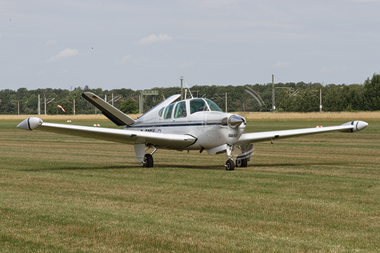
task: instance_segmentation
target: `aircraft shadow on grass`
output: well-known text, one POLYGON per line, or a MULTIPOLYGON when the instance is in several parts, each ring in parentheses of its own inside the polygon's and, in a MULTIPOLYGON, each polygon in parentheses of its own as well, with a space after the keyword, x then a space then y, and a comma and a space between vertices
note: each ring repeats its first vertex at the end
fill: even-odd
POLYGON ((341 166, 348 165, 348 163, 336 162, 311 162, 309 163, 302 162, 298 163, 284 163, 262 164, 255 164, 254 167, 258 167, 262 168, 267 167, 300 167, 319 166, 341 166))
MULTIPOLYGON (((40 168, 42 169, 36 168, 26 169, 20 170, 23 171, 37 171, 35 172, 44 171, 71 171, 100 170, 120 170, 118 169, 127 170, 142 169, 141 166, 135 165, 131 166, 121 165, 115 165, 111 166, 98 167, 88 166, 77 166, 69 167, 69 166, 50 168, 40 168)), ((166 169, 170 167, 176 167, 188 169, 192 169, 213 170, 222 170, 224 169, 219 166, 193 165, 162 165, 158 164, 153 168, 149 168, 154 170, 161 169, 166 169)), ((148 168, 143 168, 146 169, 148 168)))
MULTIPOLYGON (((112 165, 108 166, 99 167, 89 166, 77 166, 69 167, 69 166, 50 168, 41 168, 43 169, 34 168, 21 170, 24 171, 69 171, 102 170, 130 170, 141 169, 141 166, 134 165, 130 166, 122 165, 112 165)), ((249 169, 254 172, 256 167, 262 169, 272 167, 278 168, 285 167, 298 167, 321 166, 337 166, 337 165, 341 166, 348 165, 348 163, 335 162, 313 162, 307 163, 304 162, 300 163, 272 163, 274 164, 268 163, 262 164, 258 163, 249 169)), ((181 168, 187 169, 210 170, 224 170, 220 166, 198 165, 171 164, 171 165, 160 164, 156 164, 154 168, 150 168, 150 170, 164 169, 176 167, 181 168)), ((144 168, 145 170, 148 168, 144 168)))

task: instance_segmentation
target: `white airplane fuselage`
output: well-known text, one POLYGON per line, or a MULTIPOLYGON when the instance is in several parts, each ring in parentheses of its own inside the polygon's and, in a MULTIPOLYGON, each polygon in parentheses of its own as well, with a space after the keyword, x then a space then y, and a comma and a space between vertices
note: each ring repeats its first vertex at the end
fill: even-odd
POLYGON ((159 117, 153 120, 146 120, 146 121, 137 119, 135 124, 125 127, 126 130, 138 130, 148 132, 171 134, 180 134, 189 135, 197 138, 197 141, 191 146, 184 148, 184 150, 191 150, 210 149, 225 144, 234 145, 243 133, 246 123, 243 117, 233 114, 214 111, 201 111, 185 116, 187 117, 164 119, 163 117, 159 117), (228 124, 228 119, 231 117, 236 117, 241 118, 243 122, 238 126, 234 128, 228 124))

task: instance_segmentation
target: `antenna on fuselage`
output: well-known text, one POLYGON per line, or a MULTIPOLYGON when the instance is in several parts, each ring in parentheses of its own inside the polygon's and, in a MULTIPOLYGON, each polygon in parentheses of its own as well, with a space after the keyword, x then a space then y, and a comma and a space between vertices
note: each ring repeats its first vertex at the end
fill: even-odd
MULTIPOLYGON (((185 80, 185 84, 186 86, 188 91, 189 91, 191 98, 194 98, 192 93, 191 92, 191 91, 187 82, 185 80)), ((182 81, 181 81, 181 85, 182 85, 182 81)), ((186 100, 186 96, 185 94, 185 98, 186 100)), ((182 79, 180 79, 183 80, 183 76, 182 79)), ((185 90, 186 92, 186 89, 185 90)))

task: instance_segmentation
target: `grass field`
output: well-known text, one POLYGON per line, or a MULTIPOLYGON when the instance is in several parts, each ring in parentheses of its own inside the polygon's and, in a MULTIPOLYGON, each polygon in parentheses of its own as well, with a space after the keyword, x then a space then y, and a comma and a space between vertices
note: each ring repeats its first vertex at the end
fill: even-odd
MULTIPOLYGON (((14 127, 25 117, 0 117, 0 252, 380 252, 380 117, 375 113, 366 115, 355 114, 322 116, 318 118, 305 114, 266 119, 261 116, 250 117, 246 132, 338 125, 353 119, 360 119, 368 122, 369 126, 359 133, 331 133, 281 140, 272 145, 268 143, 255 143, 255 153, 247 168, 237 168, 232 172, 226 172, 223 166, 227 156, 159 150, 155 155, 155 168, 143 168, 137 163, 132 146, 33 131, 23 131, 14 127)), ((101 116, 93 118, 79 117, 48 117, 44 121, 64 123, 70 118, 73 124, 90 125, 97 123, 111 128, 114 124, 101 116)))

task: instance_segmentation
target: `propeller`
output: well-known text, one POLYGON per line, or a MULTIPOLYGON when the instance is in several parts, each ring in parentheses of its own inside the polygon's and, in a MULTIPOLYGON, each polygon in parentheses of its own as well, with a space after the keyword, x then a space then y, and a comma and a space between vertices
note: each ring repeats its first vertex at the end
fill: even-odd
POLYGON ((241 117, 237 115, 231 115, 228 120, 228 123, 231 128, 236 128, 240 126, 244 121, 245 120, 241 117))

